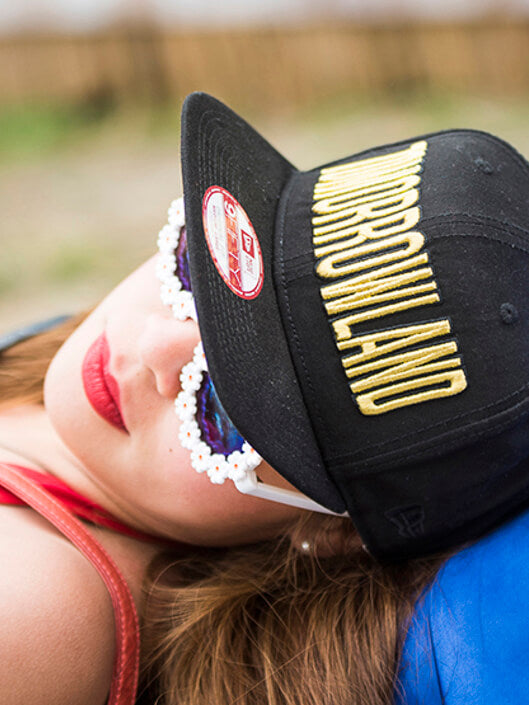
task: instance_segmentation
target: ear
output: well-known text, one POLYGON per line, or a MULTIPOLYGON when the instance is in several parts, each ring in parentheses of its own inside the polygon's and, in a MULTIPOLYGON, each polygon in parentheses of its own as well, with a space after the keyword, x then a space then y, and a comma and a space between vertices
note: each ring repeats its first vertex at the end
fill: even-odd
POLYGON ((302 553, 320 558, 326 558, 341 555, 361 548, 361 541, 349 518, 328 517, 324 515, 314 515, 306 521, 298 523, 289 530, 289 536, 292 547, 302 553))

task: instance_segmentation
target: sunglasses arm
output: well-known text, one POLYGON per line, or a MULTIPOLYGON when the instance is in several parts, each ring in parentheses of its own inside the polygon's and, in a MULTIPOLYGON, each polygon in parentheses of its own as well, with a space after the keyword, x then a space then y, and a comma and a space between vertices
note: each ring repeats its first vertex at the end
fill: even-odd
POLYGON ((330 510, 301 493, 282 488, 278 488, 264 483, 258 480, 256 473, 252 470, 247 470, 243 479, 234 481, 238 490, 242 493, 288 505, 293 506, 312 511, 339 516, 348 516, 347 512, 341 513, 337 513, 330 510))

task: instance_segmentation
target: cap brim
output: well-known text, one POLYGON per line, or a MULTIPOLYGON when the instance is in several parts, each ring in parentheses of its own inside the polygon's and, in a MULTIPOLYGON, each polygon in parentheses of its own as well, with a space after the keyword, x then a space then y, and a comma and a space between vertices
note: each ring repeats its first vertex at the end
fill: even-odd
POLYGON ((276 293, 273 259, 276 215, 283 190, 298 171, 249 125, 219 101, 204 93, 193 93, 185 101, 182 114, 182 164, 190 271, 200 329, 209 369, 221 402, 236 428, 274 468, 301 491, 333 511, 343 512, 346 504, 325 470, 287 344, 276 293), (241 205, 248 215, 257 236, 263 259, 263 285, 258 295, 250 299, 239 296, 227 286, 213 262, 206 240, 202 217, 204 193, 212 186, 218 186, 229 192, 241 205))

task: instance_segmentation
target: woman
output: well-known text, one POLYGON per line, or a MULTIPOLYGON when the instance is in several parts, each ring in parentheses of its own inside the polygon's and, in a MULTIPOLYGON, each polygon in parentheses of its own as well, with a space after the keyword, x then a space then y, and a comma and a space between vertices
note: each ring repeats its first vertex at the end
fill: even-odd
MULTIPOLYGON (((390 703, 403 692, 397 681, 400 654, 415 602, 433 578, 445 552, 474 539, 525 506, 523 370, 516 365, 525 348, 523 210, 512 206, 528 182, 526 163, 502 142, 475 132, 444 133, 375 150, 305 174, 298 173, 241 119, 211 97, 194 93, 184 107, 182 150, 187 223, 176 205, 158 241, 161 252, 126 279, 67 337, 67 330, 50 333, 50 349, 66 338, 44 375, 44 407, 39 402, 43 369, 53 352, 36 339, 7 350, 2 361, 4 406, 0 420, 0 461, 49 475, 98 506, 88 530, 112 557, 128 583, 141 618, 144 702, 177 703, 390 703), (42 368, 32 381, 23 364, 36 365, 36 347, 41 348, 42 368), (495 284, 483 289, 483 278, 492 272, 495 284), (493 375, 509 362, 509 374, 493 375)), ((3 505, 5 573, 9 578, 2 679, 6 702, 105 703, 112 678, 114 621, 105 585, 71 543, 34 512, 3 505)), ((414 696, 408 667, 403 697, 414 696)), ((407 664, 415 654, 407 641, 407 664)))

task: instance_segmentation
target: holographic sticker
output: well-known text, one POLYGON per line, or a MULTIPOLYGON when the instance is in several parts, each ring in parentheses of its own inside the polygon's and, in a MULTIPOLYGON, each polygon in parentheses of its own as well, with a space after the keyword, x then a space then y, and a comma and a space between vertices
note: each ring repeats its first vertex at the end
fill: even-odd
POLYGON ((242 298, 249 300, 257 297, 262 289, 264 277, 263 259, 259 242, 253 226, 243 207, 231 193, 219 186, 210 186, 204 194, 202 206, 203 225, 209 251, 216 268, 225 283, 233 293, 242 298))

